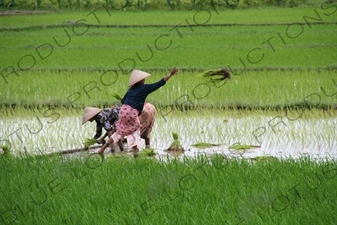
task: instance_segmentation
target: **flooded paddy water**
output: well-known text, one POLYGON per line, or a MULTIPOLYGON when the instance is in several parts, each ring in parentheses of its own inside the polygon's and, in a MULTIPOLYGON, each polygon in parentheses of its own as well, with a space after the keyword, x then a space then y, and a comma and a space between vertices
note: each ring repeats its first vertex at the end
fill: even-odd
MULTIPOLYGON (((219 114, 206 113, 202 115, 196 113, 187 115, 170 115, 164 118, 158 114, 152 132, 151 147, 155 152, 158 158, 173 154, 165 151, 173 141, 172 132, 179 134, 179 140, 186 151, 174 155, 194 157, 200 155, 222 154, 227 157, 237 157, 252 158, 262 156, 271 156, 279 158, 296 158, 307 156, 314 159, 337 158, 337 116, 318 118, 305 118, 291 119, 284 116, 257 115, 257 113, 231 117, 219 114), (231 146, 236 144, 244 144, 258 146, 247 150, 232 150, 231 146), (204 148, 194 147, 195 143, 207 143, 219 145, 204 148)), ((84 148, 84 139, 93 137, 96 131, 95 122, 81 125, 81 115, 63 116, 54 121, 50 118, 28 117, 10 117, 0 119, 0 125, 1 145, 10 145, 13 154, 26 151, 33 154, 44 154, 71 149, 84 148)), ((145 144, 143 139, 140 148, 144 150, 145 144)), ((88 151, 92 153, 97 152, 98 148, 88 151)), ((110 154, 109 148, 105 154, 110 154)))

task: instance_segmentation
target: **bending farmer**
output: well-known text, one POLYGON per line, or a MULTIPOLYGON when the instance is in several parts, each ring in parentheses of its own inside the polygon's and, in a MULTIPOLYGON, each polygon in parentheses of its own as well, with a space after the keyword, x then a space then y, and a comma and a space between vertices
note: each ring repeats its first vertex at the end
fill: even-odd
POLYGON ((140 142, 140 134, 141 124, 139 119, 139 115, 141 115, 143 109, 144 103, 148 95, 166 84, 167 81, 174 75, 178 73, 178 69, 174 67, 169 74, 157 82, 150 84, 145 84, 145 79, 151 75, 147 73, 142 71, 137 70, 133 70, 130 77, 129 82, 129 88, 122 100, 122 106, 119 113, 119 119, 116 123, 116 131, 108 140, 108 142, 98 151, 101 155, 111 142, 117 142, 125 136, 127 137, 128 146, 133 148, 134 152, 134 156, 137 157, 139 151, 138 147, 140 142))
MULTIPOLYGON (((109 137, 114 133, 115 129, 115 124, 118 119, 118 116, 121 106, 116 104, 110 108, 106 108, 102 110, 98 108, 90 107, 85 107, 84 110, 82 118, 82 125, 88 121, 92 122, 96 120, 96 133, 93 138, 96 139, 98 144, 103 144, 103 146, 106 142, 105 139, 108 135, 109 137), (106 132, 101 138, 103 128, 104 128, 106 132)), ((118 144, 121 151, 123 151, 124 150, 123 145, 121 140, 118 144)), ((111 145, 111 151, 114 151, 114 145, 111 145)))

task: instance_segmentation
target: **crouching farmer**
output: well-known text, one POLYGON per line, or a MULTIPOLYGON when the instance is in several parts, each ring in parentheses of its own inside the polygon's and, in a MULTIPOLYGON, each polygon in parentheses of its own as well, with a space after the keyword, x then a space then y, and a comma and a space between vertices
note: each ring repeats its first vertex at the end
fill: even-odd
MULTIPOLYGON (((114 105, 113 107, 109 108, 101 109, 93 107, 85 107, 84 110, 82 118, 82 125, 88 121, 92 122, 96 120, 96 133, 93 138, 96 139, 98 144, 103 144, 103 146, 106 142, 104 138, 109 137, 115 132, 115 123, 118 119, 118 114, 120 109, 120 105, 114 105), (101 138, 103 128, 105 129, 105 133, 101 138)), ((125 150, 123 145, 122 140, 118 142, 118 145, 121 151, 125 150)), ((114 144, 115 143, 111 143, 110 146, 111 151, 113 152, 115 151, 114 144)))

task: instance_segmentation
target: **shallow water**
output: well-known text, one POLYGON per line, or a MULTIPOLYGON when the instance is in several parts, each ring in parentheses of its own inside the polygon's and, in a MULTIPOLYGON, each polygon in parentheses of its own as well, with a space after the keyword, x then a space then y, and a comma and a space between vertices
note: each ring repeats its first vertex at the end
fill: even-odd
MULTIPOLYGON (((160 157, 169 154, 165 151, 173 141, 172 132, 178 133, 180 142, 185 149, 183 155, 193 157, 202 154, 222 154, 228 157, 238 157, 251 158, 259 156, 274 156, 280 158, 298 158, 304 156, 308 156, 312 158, 337 158, 337 118, 298 119, 293 121, 281 117, 263 116, 246 116, 234 118, 208 114, 210 115, 195 115, 182 117, 172 116, 164 118, 157 116, 156 123, 152 133, 151 146, 160 157), (229 147, 236 143, 256 145, 260 147, 244 151, 233 150, 229 147), (202 142, 222 145, 219 146, 199 149, 191 145, 202 142)), ((9 144, 16 153, 26 151, 35 154, 42 154, 70 149, 82 148, 84 140, 92 137, 95 133, 95 122, 81 125, 81 116, 66 116, 60 118, 56 121, 46 118, 33 117, 29 118, 5 118, 0 120, 0 128, 1 141, 0 145, 9 144)), ((140 148, 146 147, 143 140, 140 148)))

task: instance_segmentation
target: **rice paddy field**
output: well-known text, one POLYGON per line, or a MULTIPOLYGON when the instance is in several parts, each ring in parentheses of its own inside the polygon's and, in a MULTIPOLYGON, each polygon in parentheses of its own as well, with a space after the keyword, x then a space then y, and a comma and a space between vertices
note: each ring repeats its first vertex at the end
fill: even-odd
POLYGON ((336 3, 323 3, 294 8, 267 7, 231 10, 214 8, 184 11, 110 11, 106 9, 50 12, 32 15, 0 15, 0 168, 0 220, 2 224, 323 224, 336 224, 337 186, 336 174, 337 144, 337 31, 336 3), (151 135, 151 147, 155 155, 150 157, 146 155, 145 144, 141 144, 141 156, 135 160, 129 152, 112 154, 107 150, 103 156, 96 154, 97 148, 67 155, 51 154, 65 150, 83 148, 85 139, 95 135, 95 123, 80 124, 84 106, 104 108, 119 102, 113 97, 114 92, 122 95, 126 92, 130 71, 136 68, 151 73, 146 83, 155 82, 170 72, 174 66, 180 70, 167 84, 146 99, 157 107, 156 122, 151 135), (229 67, 232 77, 221 82, 201 76, 206 71, 229 67), (184 152, 170 153, 165 150, 173 143, 172 133, 177 133, 184 152), (233 148, 239 145, 247 148, 233 148))

